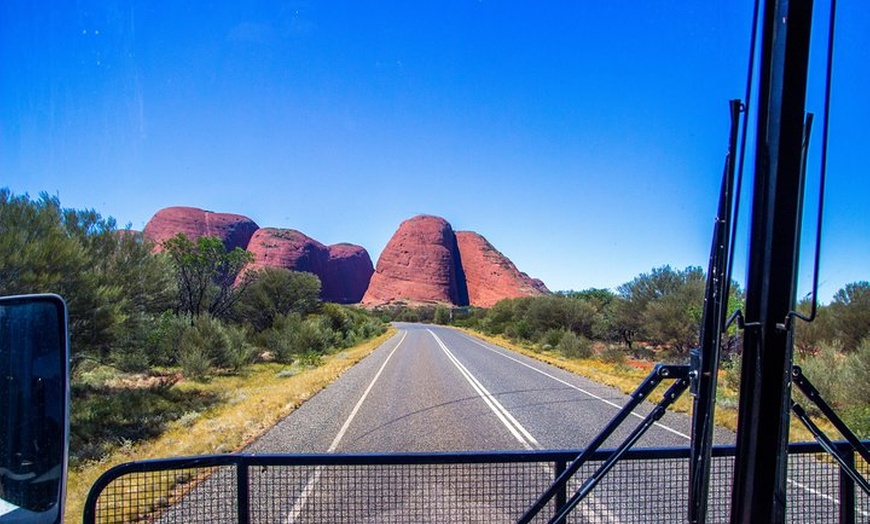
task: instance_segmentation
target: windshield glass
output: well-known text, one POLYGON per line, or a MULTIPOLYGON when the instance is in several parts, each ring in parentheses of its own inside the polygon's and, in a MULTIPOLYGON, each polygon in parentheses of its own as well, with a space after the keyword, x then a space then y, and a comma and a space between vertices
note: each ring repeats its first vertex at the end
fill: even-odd
MULTIPOLYGON (((507 440, 468 436, 427 445, 413 431, 431 434, 443 419, 395 431, 407 441, 367 440, 365 451, 581 446, 571 431, 536 430, 514 410, 535 412, 536 400, 510 401, 510 394, 547 388, 485 380, 462 354, 479 348, 417 323, 460 324, 560 364, 562 358, 611 360, 617 375, 646 372, 655 361, 685 361, 698 340, 705 276, 729 133, 729 100, 746 98, 753 2, 503 2, 488 0, 433 2, 276 1, 195 3, 84 0, 77 2, 2 2, 0 17, 0 293, 57 292, 69 299, 73 358, 73 466, 82 467, 184 427, 191 434, 219 406, 255 395, 209 390, 252 369, 289 381, 328 362, 355 361, 344 353, 392 328, 429 352, 396 371, 396 385, 409 391, 440 384, 457 396, 412 403, 402 392, 375 398, 391 415, 367 415, 386 421, 360 430, 367 403, 350 415, 329 407, 339 420, 322 446, 284 451, 357 450, 355 437, 403 427, 419 414, 474 398, 483 412, 461 411, 461 422, 495 419, 507 440), (414 375, 437 359, 451 383, 414 375), (499 396, 502 408, 483 399, 499 396)), ((870 45, 870 9, 856 0, 839 2, 820 299, 823 304, 865 304, 870 228, 866 159, 870 74, 865 55, 870 45)), ((806 215, 814 218, 819 187, 827 6, 816 6, 807 106, 817 117, 809 149, 806 215)), ((755 117, 750 117, 729 315, 741 305, 754 163, 755 117)), ((804 226, 797 301, 811 292, 813 219, 804 226)), ((243 404, 247 413, 285 415, 322 387, 308 385, 268 409, 243 404)), ((850 353, 867 335, 829 325, 817 339, 850 353)), ((265 430, 233 426, 231 438, 195 452, 236 451, 265 430)), ((371 377, 339 405, 352 411, 371 377)), ((815 355, 822 345, 807 342, 806 355, 815 355)), ((727 358, 740 351, 734 334, 727 358)), ((753 83, 751 113, 759 95, 753 83)))

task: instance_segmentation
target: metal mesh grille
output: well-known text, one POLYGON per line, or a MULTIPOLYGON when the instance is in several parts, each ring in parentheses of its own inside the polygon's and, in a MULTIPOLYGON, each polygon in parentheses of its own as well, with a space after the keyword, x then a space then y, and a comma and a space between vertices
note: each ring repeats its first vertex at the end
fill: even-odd
POLYGON ((252 522, 369 522, 376 523, 511 522, 534 501, 535 490, 551 479, 540 464, 498 463, 494 464, 457 464, 365 466, 327 466, 300 468, 275 467, 255 468, 251 475, 252 522))
POLYGON ((237 508, 235 466, 216 468, 188 468, 127 474, 116 479, 101 494, 96 505, 96 521, 101 523, 150 522, 236 522, 237 508))
MULTIPOLYGON (((223 459, 226 465, 172 469, 184 461, 166 462, 161 469, 124 474, 109 482, 95 500, 95 522, 157 522, 212 523, 240 521, 238 500, 249 503, 251 522, 410 523, 459 522, 514 522, 554 480, 556 463, 574 458, 567 452, 454 456, 449 458, 444 455, 296 456, 260 457, 230 456, 223 459), (239 484, 237 470, 247 472, 248 482, 239 484)), ((635 523, 678 523, 686 520, 688 481, 688 450, 638 450, 615 467, 569 517, 568 523, 606 522, 635 523)), ((840 472, 823 454, 790 454, 787 522, 819 524, 840 522, 840 472)), ((720 456, 713 460, 708 522, 728 523, 734 457, 720 456)), ((855 494, 855 522, 870 522, 870 501, 860 489, 855 494)), ((596 459, 585 464, 568 485, 568 496, 601 464, 596 459)), ((552 502, 534 522, 548 522, 556 506, 552 502)))

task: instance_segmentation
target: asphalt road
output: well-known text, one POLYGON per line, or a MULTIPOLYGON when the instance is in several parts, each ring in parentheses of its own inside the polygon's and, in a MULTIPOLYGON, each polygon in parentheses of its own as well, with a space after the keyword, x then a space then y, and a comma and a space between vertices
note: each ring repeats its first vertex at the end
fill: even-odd
MULTIPOLYGON (((543 449, 577 449, 586 447, 629 398, 615 389, 503 349, 453 329, 420 324, 397 324, 399 333, 328 388, 316 395, 247 450, 254 453, 365 452, 421 452, 543 449)), ((691 420, 684 415, 668 413, 641 441, 638 446, 657 447, 687 446, 691 420)), ((627 428, 611 437, 606 446, 620 443, 637 419, 630 419, 627 428)), ((730 432, 720 431, 715 440, 722 443, 734 440, 730 432)))
MULTIPOLYGON (((400 332, 311 399, 244 451, 250 455, 327 453, 336 454, 549 450, 585 448, 629 398, 621 392, 493 345, 454 329, 419 324, 397 324, 400 332)), ((553 463, 537 462, 526 464, 441 464, 421 466, 276 466, 251 468, 250 476, 253 522, 514 522, 554 478, 553 463)), ((619 464, 572 515, 568 522, 610 523, 683 522, 686 503, 686 460, 636 461, 619 464)), ((234 522, 233 470, 213 474, 157 519, 161 522, 234 522)), ((811 458, 797 457, 796 470, 811 468, 811 474, 789 482, 790 513, 807 517, 806 522, 836 522, 835 487, 818 489, 803 483, 832 469, 811 458)), ((670 412, 640 440, 638 447, 688 447, 690 418, 670 412)), ((713 467, 719 481, 711 489, 710 522, 726 522, 732 463, 725 459, 713 467)), ((634 416, 604 446, 616 447, 640 419, 634 416)), ((718 444, 733 443, 733 433, 718 429, 714 437, 718 444)), ((590 464, 568 488, 571 493, 598 465, 590 464)), ((647 404, 637 410, 642 413, 652 408, 647 404)))

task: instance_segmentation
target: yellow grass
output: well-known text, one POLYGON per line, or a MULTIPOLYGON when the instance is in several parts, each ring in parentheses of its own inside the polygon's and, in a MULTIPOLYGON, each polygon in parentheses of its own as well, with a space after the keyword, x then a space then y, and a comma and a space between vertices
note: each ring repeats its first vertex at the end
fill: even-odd
POLYGON ((244 375, 216 377, 207 383, 181 382, 173 387, 219 394, 225 401, 192 420, 178 420, 158 438, 119 450, 98 463, 94 463, 69 471, 65 517, 66 522, 80 522, 88 490, 102 473, 114 466, 129 461, 155 458, 236 452, 264 433, 300 405, 370 353, 395 333, 396 329, 390 328, 386 333, 363 344, 324 358, 320 366, 307 369, 295 369, 289 366, 271 363, 253 365, 244 375), (290 377, 288 371, 299 371, 290 377))

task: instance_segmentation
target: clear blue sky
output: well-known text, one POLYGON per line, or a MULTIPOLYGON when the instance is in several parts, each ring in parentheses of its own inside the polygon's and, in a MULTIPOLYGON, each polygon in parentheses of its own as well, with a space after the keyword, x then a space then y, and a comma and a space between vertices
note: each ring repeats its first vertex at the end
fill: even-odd
MULTIPOLYGON (((375 261, 401 220, 422 213, 444 216, 458 229, 479 231, 521 268, 555 290, 616 286, 659 265, 706 265, 728 130, 727 102, 744 94, 752 2, 635 1, 546 3, 485 0, 433 2, 212 2, 81 1, 67 2, 10 0, 0 5, 0 185, 18 193, 56 193, 66 207, 93 208, 139 230, 163 206, 182 205, 243 214, 266 226, 298 229, 324 243, 351 242, 366 246, 375 261)), ((867 164, 870 10, 862 0, 843 0, 839 8, 826 239, 822 262, 823 300, 847 282, 870 279, 870 231, 867 164)), ((808 109, 821 114, 821 71, 827 15, 819 4, 808 109)), ((810 242, 806 242, 800 292, 808 292, 810 242)), ((810 169, 816 174, 820 134, 816 132, 810 169)), ((739 265, 734 277, 743 283, 745 270, 739 265)))

